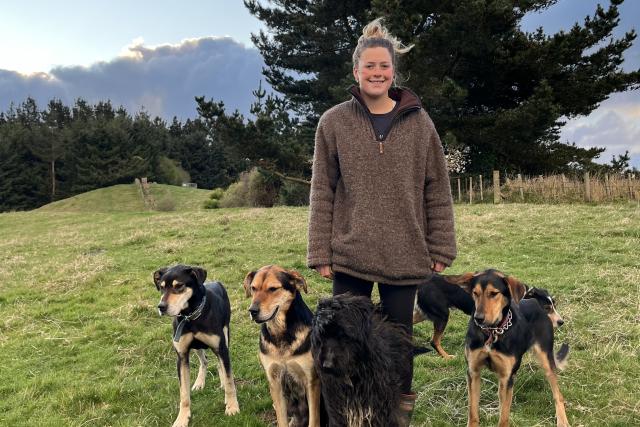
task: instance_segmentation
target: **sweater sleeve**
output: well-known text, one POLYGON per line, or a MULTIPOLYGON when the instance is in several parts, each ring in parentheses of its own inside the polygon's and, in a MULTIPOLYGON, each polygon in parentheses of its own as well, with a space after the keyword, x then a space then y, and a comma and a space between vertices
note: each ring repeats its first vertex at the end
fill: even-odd
POLYGON ((428 117, 428 149, 426 171, 425 194, 425 213, 427 217, 427 227, 426 240, 430 255, 433 261, 439 261, 450 267, 457 254, 454 225, 453 203, 446 161, 441 141, 432 122, 428 117))
POLYGON ((307 264, 311 268, 321 265, 331 265, 331 246, 333 211, 335 191, 339 175, 339 166, 335 138, 326 128, 325 115, 320 120, 316 131, 310 197, 308 237, 307 264))

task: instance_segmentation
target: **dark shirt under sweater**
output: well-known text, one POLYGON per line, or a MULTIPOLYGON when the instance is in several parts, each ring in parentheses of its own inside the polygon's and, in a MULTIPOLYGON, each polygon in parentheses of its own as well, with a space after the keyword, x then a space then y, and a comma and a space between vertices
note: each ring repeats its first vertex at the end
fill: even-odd
POLYGON ((396 102, 395 106, 390 112, 382 114, 377 114, 369 113, 373 127, 375 131, 376 138, 379 142, 386 138, 387 134, 391 128, 392 123, 400 103, 396 102))

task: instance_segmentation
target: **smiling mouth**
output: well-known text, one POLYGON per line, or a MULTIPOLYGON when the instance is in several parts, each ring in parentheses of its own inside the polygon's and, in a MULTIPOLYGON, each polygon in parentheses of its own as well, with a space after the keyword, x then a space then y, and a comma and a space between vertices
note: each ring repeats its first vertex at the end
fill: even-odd
POLYGON ((264 319, 257 318, 253 320, 259 324, 267 322, 271 320, 275 317, 279 310, 279 305, 274 311, 268 318, 264 319))

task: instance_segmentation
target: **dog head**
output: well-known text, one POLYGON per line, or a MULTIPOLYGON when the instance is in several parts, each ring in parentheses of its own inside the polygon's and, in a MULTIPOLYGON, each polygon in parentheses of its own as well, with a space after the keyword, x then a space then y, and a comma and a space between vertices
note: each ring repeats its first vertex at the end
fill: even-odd
POLYGON ((320 300, 314 317, 311 335, 311 344, 314 361, 318 369, 327 374, 347 378, 357 364, 362 363, 362 357, 367 357, 368 343, 371 330, 371 319, 374 312, 374 307, 369 298, 344 294, 329 298, 320 300))
POLYGON ((188 307, 190 299, 195 295, 197 296, 204 295, 205 290, 203 284, 206 278, 207 271, 199 267, 193 267, 185 265, 175 265, 177 266, 161 268, 153 273, 153 280, 156 287, 162 294, 160 302, 157 307, 160 315, 178 316, 180 312, 188 307))
POLYGON ((556 309, 556 301, 549 293, 546 289, 532 287, 528 289, 524 297, 526 299, 535 299, 545 311, 551 321, 554 328, 558 328, 564 324, 564 320, 559 314, 556 309))
POLYGON ((243 285, 247 297, 251 297, 252 301, 249 310, 251 318, 257 323, 262 323, 270 321, 274 319, 278 313, 286 313, 297 294, 301 290, 307 291, 307 285, 305 280, 298 272, 291 270, 286 270, 281 267, 273 265, 269 265, 263 267, 256 271, 252 271, 247 274, 244 280, 243 285))
POLYGON ((524 284, 514 277, 505 275, 499 271, 490 269, 480 272, 472 273, 468 273, 458 276, 448 277, 448 281, 463 287, 472 296, 475 306, 474 318, 477 323, 489 327, 494 327, 500 324, 512 300, 517 303, 523 298, 526 292, 526 288, 524 284))

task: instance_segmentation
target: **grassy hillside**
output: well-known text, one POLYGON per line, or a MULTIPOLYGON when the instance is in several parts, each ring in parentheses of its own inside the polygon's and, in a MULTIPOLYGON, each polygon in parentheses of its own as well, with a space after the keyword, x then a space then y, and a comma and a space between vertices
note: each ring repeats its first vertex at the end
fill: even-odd
MULTIPOLYGON (((38 211, 53 212, 138 212, 148 210, 144 203, 139 185, 133 184, 123 184, 104 188, 98 189, 48 204, 38 209, 38 211)), ((199 210, 210 194, 209 190, 182 187, 159 184, 150 184, 150 194, 157 202, 168 198, 175 202, 176 210, 184 211, 199 210)))
MULTIPOLYGON (((135 206, 132 189, 130 203, 112 199, 110 211, 60 203, 36 211, 0 214, 0 425, 25 426, 168 426, 177 414, 179 393, 169 319, 158 317, 155 307, 160 297, 151 281, 151 273, 161 266, 182 263, 205 266, 210 277, 224 281, 232 301, 231 350, 241 414, 225 418, 223 398, 213 363, 205 390, 192 394, 192 426, 270 426, 273 415, 267 384, 257 358, 259 328, 249 320, 241 282, 247 271, 272 262, 298 270, 308 279, 310 290, 305 299, 313 309, 319 297, 330 293, 330 283, 304 267, 307 208, 197 210, 197 202, 189 212, 149 212, 135 206)), ((560 386, 566 400, 569 419, 573 426, 640 425, 638 374, 640 370, 640 210, 634 205, 586 206, 511 205, 456 206, 459 254, 451 274, 493 266, 555 293, 566 323, 558 332, 558 341, 571 344, 568 369, 560 374, 560 386)), ((431 353, 416 358, 414 389, 419 393, 413 425, 439 426, 466 425, 465 363, 462 350, 467 319, 460 312, 454 312, 442 345, 457 358, 447 362, 431 353)), ((554 426, 553 400, 543 374, 530 356, 526 358, 516 380, 511 424, 519 426, 554 426)), ((485 370, 481 402, 482 425, 498 424, 496 377, 485 370)), ((423 323, 416 327, 416 339, 424 344, 429 340, 432 325, 423 323)), ((108 201, 108 193, 78 196, 82 200, 108 201)))

